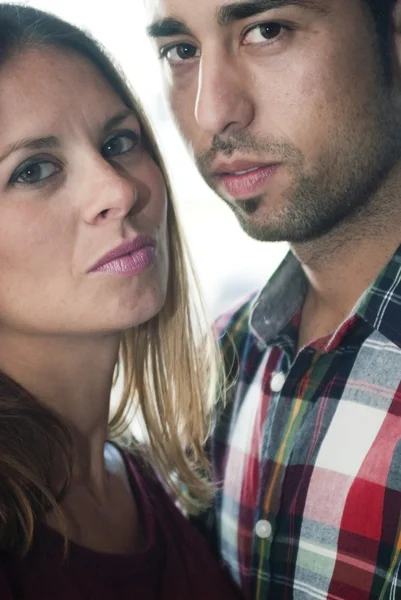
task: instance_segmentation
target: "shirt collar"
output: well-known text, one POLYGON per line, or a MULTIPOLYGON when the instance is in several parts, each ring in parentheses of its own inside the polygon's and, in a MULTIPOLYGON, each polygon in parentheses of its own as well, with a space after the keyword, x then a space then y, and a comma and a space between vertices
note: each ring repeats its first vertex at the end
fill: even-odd
POLYGON ((399 246, 395 253, 373 283, 362 296, 356 307, 355 312, 376 330, 398 346, 401 347, 401 246, 399 246))
MULTIPOLYGON (((299 262, 290 250, 279 267, 255 299, 250 318, 250 327, 256 337, 264 344, 277 337, 294 316, 302 307, 307 289, 307 279, 299 262)), ((373 283, 362 296, 358 302, 350 317, 357 315, 391 341, 401 348, 401 245, 373 283)))
POLYGON ((263 344, 276 337, 289 322, 297 311, 302 308, 307 288, 307 280, 300 264, 291 251, 290 251, 268 282, 255 299, 250 318, 250 327, 254 334, 263 344))

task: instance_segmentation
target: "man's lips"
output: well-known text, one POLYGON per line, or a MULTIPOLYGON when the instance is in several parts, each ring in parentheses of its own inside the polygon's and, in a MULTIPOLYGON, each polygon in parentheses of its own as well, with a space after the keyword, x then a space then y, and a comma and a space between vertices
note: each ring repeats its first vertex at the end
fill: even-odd
POLYGON ((212 176, 236 175, 240 175, 260 169, 272 166, 278 163, 270 163, 258 161, 251 160, 240 160, 229 162, 225 162, 221 161, 215 164, 212 170, 212 176))
POLYGON ((260 195, 269 181, 273 178, 279 168, 279 164, 257 164, 243 161, 239 161, 224 165, 219 165, 218 169, 214 174, 214 179, 216 180, 218 188, 222 188, 229 196, 236 200, 242 200, 251 198, 260 195))

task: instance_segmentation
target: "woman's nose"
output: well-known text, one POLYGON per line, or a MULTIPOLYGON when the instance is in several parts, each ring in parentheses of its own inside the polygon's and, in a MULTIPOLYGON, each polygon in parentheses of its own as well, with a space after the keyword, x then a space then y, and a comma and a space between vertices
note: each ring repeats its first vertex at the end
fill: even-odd
POLYGON ((86 190, 86 196, 83 211, 85 221, 90 224, 94 225, 111 220, 124 220, 132 210, 138 199, 138 186, 135 178, 124 170, 112 164, 101 158, 96 166, 88 167, 88 174, 90 169, 91 176, 88 185, 83 186, 86 190))

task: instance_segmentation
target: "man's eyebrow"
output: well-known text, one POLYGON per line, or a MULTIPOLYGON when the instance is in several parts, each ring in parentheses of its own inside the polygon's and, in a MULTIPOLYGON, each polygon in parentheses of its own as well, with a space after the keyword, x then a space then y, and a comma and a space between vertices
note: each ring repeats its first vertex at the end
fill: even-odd
POLYGON ((170 18, 161 19, 153 23, 147 27, 147 32, 148 36, 152 38, 167 37, 171 37, 179 35, 187 35, 192 36, 192 32, 184 23, 178 19, 172 17, 168 17, 170 18))
MULTIPOLYGON (((326 14, 328 10, 322 7, 321 3, 317 0, 247 0, 226 4, 217 11, 217 22, 222 27, 226 26, 236 21, 242 20, 271 10, 288 6, 298 6, 305 9, 311 10, 319 14, 326 14)), ((184 35, 193 36, 192 32, 184 22, 174 17, 170 17, 158 20, 148 26, 147 31, 148 36, 152 38, 167 37, 171 37, 179 35, 184 35)))
POLYGON ((253 0, 249 2, 245 1, 232 3, 222 6, 217 12, 217 20, 219 25, 223 27, 228 25, 236 21, 242 20, 271 10, 288 6, 297 6, 314 11, 320 14, 325 14, 326 10, 321 5, 321 3, 314 0, 253 0))
POLYGON ((46 136, 48 137, 32 138, 28 138, 20 140, 9 145, 5 150, 0 156, 0 163, 10 156, 13 153, 17 151, 22 149, 26 149, 39 150, 49 148, 55 148, 60 146, 60 142, 58 138, 54 136, 46 136))

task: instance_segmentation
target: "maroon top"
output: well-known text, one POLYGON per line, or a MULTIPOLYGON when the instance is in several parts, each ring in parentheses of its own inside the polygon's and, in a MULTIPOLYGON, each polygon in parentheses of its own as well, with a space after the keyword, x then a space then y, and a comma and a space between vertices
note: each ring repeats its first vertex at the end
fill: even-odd
POLYGON ((204 541, 174 505, 160 484, 139 469, 131 455, 124 454, 132 490, 135 497, 147 531, 148 546, 144 551, 131 555, 113 555, 92 551, 71 542, 68 561, 62 565, 60 558, 63 546, 61 535, 44 526, 40 527, 34 548, 23 561, 12 560, 4 554, 0 554, 0 600, 215 600, 240 600, 241 596, 234 585, 216 563, 204 541))

